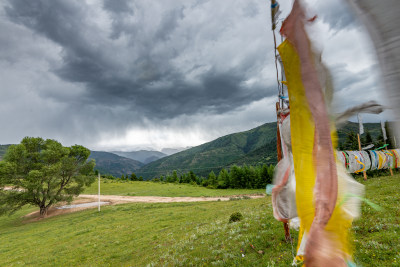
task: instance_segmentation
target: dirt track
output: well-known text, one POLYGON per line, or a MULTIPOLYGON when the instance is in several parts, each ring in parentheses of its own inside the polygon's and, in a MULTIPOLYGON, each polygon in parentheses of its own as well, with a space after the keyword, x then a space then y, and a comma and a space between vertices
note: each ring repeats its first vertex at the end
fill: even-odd
MULTIPOLYGON (((111 202, 107 205, 113 205, 125 203, 131 203, 135 202, 140 203, 161 203, 184 202, 191 202, 214 201, 227 201, 233 198, 241 198, 246 197, 254 199, 257 198, 264 198, 266 195, 240 195, 236 196, 214 197, 171 197, 149 196, 129 196, 107 195, 100 195, 100 201, 111 202)), ((47 217, 50 217, 58 215, 80 211, 86 209, 92 208, 96 208, 95 206, 93 207, 74 208, 68 209, 58 209, 54 207, 49 209, 47 217)), ((98 195, 81 195, 73 201, 72 204, 78 204, 87 203, 91 202, 98 201, 98 195)), ((28 222, 31 221, 40 220, 39 215, 39 211, 36 211, 24 216, 28 218, 28 222)))
MULTIPOLYGON (((160 203, 183 202, 191 202, 212 201, 227 201, 233 197, 244 197, 242 196, 216 197, 171 197, 149 196, 127 196, 105 195, 101 195, 100 198, 101 201, 107 201, 113 204, 128 203, 132 202, 153 203, 160 203)), ((89 199, 97 201, 99 197, 96 195, 81 195, 78 197, 82 198, 89 199)), ((252 198, 261 198, 265 195, 246 195, 247 197, 252 198)))

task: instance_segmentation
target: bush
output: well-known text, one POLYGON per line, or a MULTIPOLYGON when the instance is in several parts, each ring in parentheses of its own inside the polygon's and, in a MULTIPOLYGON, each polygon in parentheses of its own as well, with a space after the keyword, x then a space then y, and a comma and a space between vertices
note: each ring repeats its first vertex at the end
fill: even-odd
POLYGON ((243 216, 240 212, 235 212, 231 214, 229 221, 229 223, 238 221, 242 220, 243 216))

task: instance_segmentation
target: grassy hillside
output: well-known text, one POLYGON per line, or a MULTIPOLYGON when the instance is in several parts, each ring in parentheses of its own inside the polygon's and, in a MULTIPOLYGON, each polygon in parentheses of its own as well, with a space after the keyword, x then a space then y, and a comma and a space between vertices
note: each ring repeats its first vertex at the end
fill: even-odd
POLYGON ((91 151, 90 159, 95 159, 96 163, 95 169, 99 171, 102 174, 110 174, 119 178, 121 175, 130 174, 140 168, 143 164, 141 162, 119 156, 112 153, 107 152, 95 151, 91 151))
MULTIPOLYGON (((54 217, 35 222, 25 222, 21 216, 34 209, 28 207, 9 217, 1 217, 0 224, 0 266, 21 266, 25 265, 40 266, 143 266, 149 264, 156 266, 269 266, 290 266, 293 258, 292 251, 296 245, 297 232, 290 230, 295 240, 294 246, 285 242, 282 224, 273 218, 270 197, 261 199, 219 202, 152 204, 128 204, 104 207, 100 213, 93 209, 54 217), (227 223, 232 212, 242 212, 243 220, 233 223, 227 223), (257 254, 260 249, 264 254, 257 254)), ((384 211, 376 211, 366 204, 362 204, 362 217, 354 223, 353 229, 354 237, 355 261, 358 266, 398 266, 400 261, 399 225, 400 217, 400 196, 395 188, 400 188, 400 174, 392 177, 374 178, 362 183, 366 185, 366 198, 382 207, 384 211)))
MULTIPOLYGON (((101 194, 106 195, 116 195, 139 196, 152 196, 175 197, 187 196, 194 197, 199 197, 206 196, 204 197, 226 196, 244 194, 250 194, 265 193, 265 189, 209 189, 201 186, 186 184, 158 183, 141 181, 111 181, 107 179, 103 179, 101 182, 101 194)), ((97 194, 98 186, 96 182, 93 185, 85 190, 84 194, 97 194)))
MULTIPOLYGON (((347 133, 352 132, 356 133, 356 135, 359 131, 359 124, 357 123, 351 122, 347 122, 345 125, 338 129, 337 133, 339 138, 339 143, 343 143, 346 139, 347 133)), ((366 132, 369 131, 374 141, 375 141, 382 132, 381 131, 381 127, 380 123, 363 123, 365 133, 360 137, 364 137, 366 132)))
MULTIPOLYGON (((276 122, 271 122, 245 132, 236 133, 221 137, 213 141, 207 143, 161 159, 146 165, 139 170, 137 174, 149 179, 160 175, 164 175, 173 171, 184 172, 193 171, 198 175, 207 176, 210 171, 217 173, 223 168, 228 168, 234 164, 239 165, 275 164, 277 163, 276 152, 276 122)), ((352 132, 358 132, 358 123, 348 122, 338 130, 338 135, 340 143, 345 141, 347 133, 352 132)), ((375 140, 380 133, 380 123, 364 123, 365 131, 369 131, 375 140)))
MULTIPOLYGON (((236 133, 221 137, 208 143, 165 157, 164 153, 153 151, 117 152, 121 157, 112 153, 104 152, 92 152, 96 160, 96 169, 105 174, 111 174, 118 177, 122 174, 129 174, 133 171, 139 176, 149 179, 156 176, 165 175, 177 169, 178 173, 184 173, 192 170, 198 175, 203 176, 207 176, 210 171, 217 173, 223 168, 228 168, 234 164, 240 165, 276 164, 277 160, 276 155, 276 122, 271 122, 245 132, 236 133), (164 157, 146 165, 139 161, 150 162, 158 157, 164 157), (131 158, 141 158, 137 162, 131 158)), ((358 133, 358 123, 349 122, 338 130, 339 143, 343 143, 346 138, 347 133, 352 132, 358 133)), ((364 123, 365 130, 370 132, 374 140, 381 134, 380 123, 364 123)), ((10 145, 0 145, 0 160, 6 149, 10 145)))
MULTIPOLYGON (((194 171, 197 175, 207 175, 211 170, 218 172, 222 167, 226 167, 250 153, 272 142, 276 136, 276 123, 272 122, 263 125, 248 131, 227 135, 210 142, 204 144, 161 159, 144 166, 136 173, 146 178, 151 178, 159 175, 163 175, 174 170, 178 170, 178 172, 187 172, 190 170, 194 171)), ((266 154, 270 152, 266 150, 266 154)), ((254 162, 247 162, 251 164, 254 162)), ((258 157, 256 160, 259 161, 258 157)))

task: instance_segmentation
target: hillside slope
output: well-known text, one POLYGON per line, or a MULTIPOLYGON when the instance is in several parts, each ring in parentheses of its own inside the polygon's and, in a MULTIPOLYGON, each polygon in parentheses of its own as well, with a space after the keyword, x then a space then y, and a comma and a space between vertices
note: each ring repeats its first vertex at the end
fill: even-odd
MULTIPOLYGON (((146 165, 139 170, 137 174, 149 179, 156 176, 165 174, 174 170, 181 172, 188 172, 190 169, 199 175, 207 175, 211 170, 218 172, 221 168, 229 166, 245 156, 249 156, 257 150, 265 147, 265 159, 269 158, 270 150, 266 148, 272 147, 276 142, 276 122, 271 122, 255 128, 248 131, 231 134, 219 138, 215 140, 204 144, 172 155, 161 159, 146 165)), ((261 161, 257 156, 253 161, 250 157, 244 160, 248 164, 255 164, 261 161)), ((262 155, 264 151, 260 150, 258 153, 262 155)), ((276 158, 270 162, 276 162, 276 158)))
POLYGON ((91 151, 91 155, 90 155, 89 159, 95 159, 96 163, 95 169, 99 171, 102 174, 110 174, 117 177, 121 176, 123 174, 130 174, 134 172, 144 165, 144 164, 138 161, 131 159, 119 156, 112 153, 107 152, 95 151, 91 151))
MULTIPOLYGON (((161 159, 153 162, 142 167, 137 173, 147 179, 170 173, 176 169, 180 174, 191 170, 198 175, 206 176, 211 171, 218 172, 223 168, 228 168, 233 165, 241 165, 245 164, 249 165, 268 164, 277 164, 276 151, 276 122, 270 122, 262 125, 248 131, 236 133, 224 136, 207 143, 161 159)), ((348 122, 338 130, 339 143, 343 143, 346 137, 349 132, 358 133, 358 123, 348 122)), ((374 140, 381 134, 379 123, 364 123, 364 129, 369 131, 374 140)))

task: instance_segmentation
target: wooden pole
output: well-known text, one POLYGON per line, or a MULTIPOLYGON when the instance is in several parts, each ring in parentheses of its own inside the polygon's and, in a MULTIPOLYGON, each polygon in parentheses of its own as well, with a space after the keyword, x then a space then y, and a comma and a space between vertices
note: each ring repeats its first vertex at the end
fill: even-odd
MULTIPOLYGON (((359 151, 361 152, 362 151, 361 147, 360 136, 361 135, 357 134, 358 141, 359 151)), ((367 180, 367 177, 365 167, 363 172, 364 180, 367 180)))
MULTIPOLYGON (((277 122, 277 161, 279 162, 282 158, 281 140, 280 136, 279 123, 279 117, 278 113, 280 109, 280 103, 276 101, 277 122)), ((291 240, 289 228, 288 223, 283 223, 285 234, 285 239, 287 242, 291 240)))
POLYGON ((100 213, 100 173, 98 173, 98 210, 100 213))

